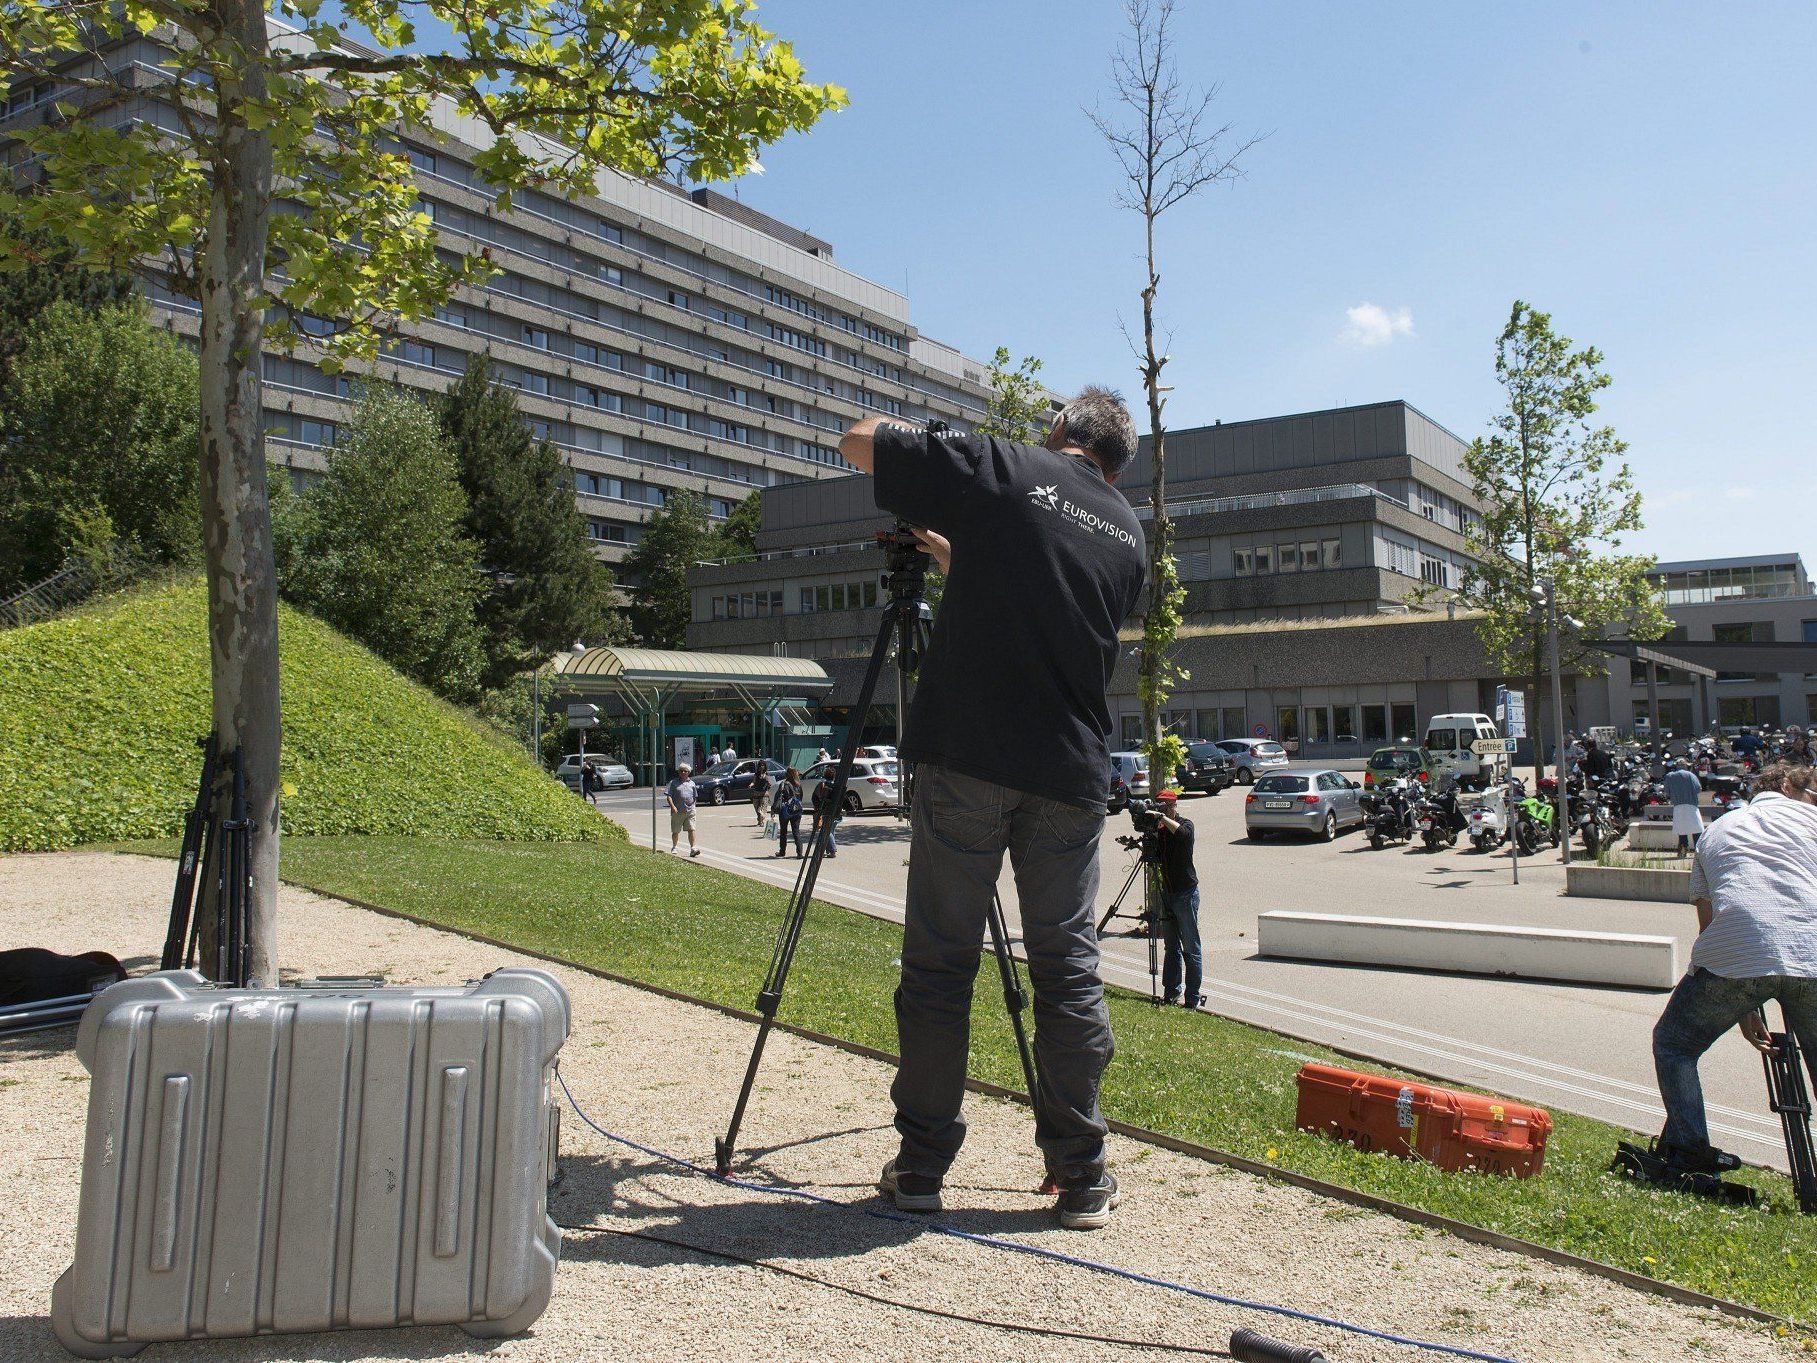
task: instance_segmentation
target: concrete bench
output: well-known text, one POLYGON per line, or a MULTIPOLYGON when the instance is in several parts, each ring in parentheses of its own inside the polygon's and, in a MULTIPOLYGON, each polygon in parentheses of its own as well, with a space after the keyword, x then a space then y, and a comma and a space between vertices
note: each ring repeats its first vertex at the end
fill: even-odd
MULTIPOLYGON (((1630 848, 1639 851, 1666 851, 1676 849, 1677 839, 1669 822, 1637 822, 1630 825, 1627 841, 1630 848)), ((1706 817, 1705 826, 1707 830, 1710 821, 1706 817)))
POLYGON ((1275 911, 1258 916, 1258 948, 1261 956, 1653 988, 1671 988, 1680 976, 1676 938, 1468 923, 1275 911))

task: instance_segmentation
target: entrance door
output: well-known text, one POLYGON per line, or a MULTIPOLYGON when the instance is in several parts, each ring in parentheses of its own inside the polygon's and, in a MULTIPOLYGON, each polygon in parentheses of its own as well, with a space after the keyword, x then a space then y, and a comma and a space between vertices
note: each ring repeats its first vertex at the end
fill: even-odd
POLYGON ((1275 737, 1289 753, 1294 753, 1299 750, 1300 742, 1299 711, 1297 707, 1277 707, 1277 729, 1275 737))

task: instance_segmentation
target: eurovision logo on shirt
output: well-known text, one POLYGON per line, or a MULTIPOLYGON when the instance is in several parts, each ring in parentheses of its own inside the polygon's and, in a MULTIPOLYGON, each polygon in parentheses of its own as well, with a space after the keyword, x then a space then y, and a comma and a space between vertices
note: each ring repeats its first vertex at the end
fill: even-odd
POLYGON ((1137 541, 1133 532, 1090 510, 1060 498, 1057 491, 1058 484, 1036 487, 1027 494, 1033 503, 1074 521, 1085 528, 1106 535, 1123 543, 1134 545, 1137 541))

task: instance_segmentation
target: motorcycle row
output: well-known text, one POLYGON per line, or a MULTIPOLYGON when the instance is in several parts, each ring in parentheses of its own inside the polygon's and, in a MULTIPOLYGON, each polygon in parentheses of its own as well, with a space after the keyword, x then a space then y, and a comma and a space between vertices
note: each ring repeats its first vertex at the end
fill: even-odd
MULTIPOLYGON (((1592 858, 1626 834, 1631 822, 1653 806, 1670 807, 1662 772, 1656 775, 1647 753, 1633 748, 1611 754, 1601 777, 1574 771, 1566 783, 1566 829, 1559 828, 1556 778, 1541 778, 1534 794, 1518 776, 1469 794, 1448 778, 1433 780, 1404 776, 1378 785, 1362 796, 1367 837, 1375 850, 1394 842, 1422 842, 1428 851, 1448 849, 1465 836, 1477 852, 1488 854, 1511 840, 1522 856, 1532 856, 1546 846, 1556 849, 1565 839, 1580 840, 1585 854, 1592 858)), ((1713 818, 1745 803, 1748 779, 1760 769, 1757 755, 1731 756, 1718 739, 1702 738, 1683 746, 1682 761, 1699 776, 1713 818)))

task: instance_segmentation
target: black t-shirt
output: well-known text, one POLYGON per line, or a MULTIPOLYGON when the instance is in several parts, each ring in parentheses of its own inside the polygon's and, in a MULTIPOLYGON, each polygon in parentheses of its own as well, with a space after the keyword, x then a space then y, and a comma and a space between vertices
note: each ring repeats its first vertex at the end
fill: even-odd
POLYGON ((1169 893, 1177 893, 1198 887, 1194 856, 1195 828, 1190 820, 1176 816, 1177 830, 1162 829, 1162 867, 1164 888, 1169 893))
POLYGON ((952 566, 906 725, 902 755, 1015 789, 1100 810, 1107 796, 1111 723, 1107 693, 1118 650, 1118 629, 1137 604, 1145 577, 1145 540, 1132 508, 1090 459, 987 437, 883 425, 875 432, 875 498, 880 508, 946 536, 952 545, 952 566))

